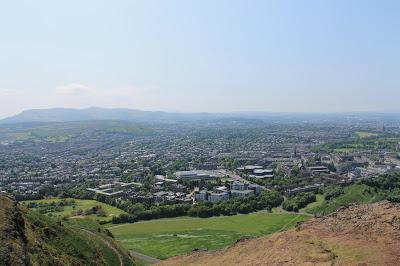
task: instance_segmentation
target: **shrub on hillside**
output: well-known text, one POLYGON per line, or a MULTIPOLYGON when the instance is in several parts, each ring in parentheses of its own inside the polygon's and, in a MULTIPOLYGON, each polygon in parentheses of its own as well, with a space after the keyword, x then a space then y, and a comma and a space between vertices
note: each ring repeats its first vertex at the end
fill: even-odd
POLYGON ((315 194, 310 192, 305 192, 307 193, 300 193, 287 199, 287 200, 283 202, 282 207, 284 209, 288 211, 293 211, 297 212, 298 210, 307 206, 308 204, 316 201, 316 198, 315 194))

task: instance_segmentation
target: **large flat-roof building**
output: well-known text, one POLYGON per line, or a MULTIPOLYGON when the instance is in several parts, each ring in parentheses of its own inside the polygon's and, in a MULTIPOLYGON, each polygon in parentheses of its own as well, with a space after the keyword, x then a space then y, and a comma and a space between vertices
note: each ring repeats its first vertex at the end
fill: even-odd
POLYGON ((263 167, 262 166, 254 165, 245 165, 245 166, 237 168, 237 170, 242 171, 246 173, 252 173, 254 170, 259 169, 263 169, 263 167))
POLYGON ((274 175, 274 171, 271 169, 255 169, 254 171, 253 169, 253 174, 248 176, 250 177, 259 178, 257 179, 272 178, 274 175))
POLYGON ((310 170, 312 174, 321 173, 330 173, 330 170, 325 166, 312 166, 314 167, 309 167, 309 171, 310 170))
POLYGON ((176 177, 181 180, 200 180, 215 179, 218 177, 213 171, 203 170, 194 170, 190 171, 179 171, 175 173, 176 177))

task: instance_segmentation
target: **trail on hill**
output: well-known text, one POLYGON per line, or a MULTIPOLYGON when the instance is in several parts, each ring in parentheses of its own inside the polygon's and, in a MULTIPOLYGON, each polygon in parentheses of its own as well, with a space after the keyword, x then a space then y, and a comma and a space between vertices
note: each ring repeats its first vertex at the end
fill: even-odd
POLYGON ((161 262, 161 260, 146 255, 135 251, 130 251, 130 255, 135 258, 142 260, 150 264, 155 264, 161 262))
POLYGON ((101 237, 94 233, 86 229, 80 229, 83 231, 99 239, 111 249, 112 249, 114 253, 118 256, 120 264, 120 266, 124 266, 123 257, 118 250, 114 247, 106 240, 102 237, 101 237))

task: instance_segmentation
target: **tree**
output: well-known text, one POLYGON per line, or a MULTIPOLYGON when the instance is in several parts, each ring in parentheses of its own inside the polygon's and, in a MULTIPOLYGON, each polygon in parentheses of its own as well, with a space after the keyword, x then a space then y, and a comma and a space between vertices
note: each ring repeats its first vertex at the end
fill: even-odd
POLYGON ((143 182, 143 188, 148 191, 149 189, 150 191, 153 186, 155 182, 155 177, 152 175, 146 175, 143 179, 142 184, 143 182))

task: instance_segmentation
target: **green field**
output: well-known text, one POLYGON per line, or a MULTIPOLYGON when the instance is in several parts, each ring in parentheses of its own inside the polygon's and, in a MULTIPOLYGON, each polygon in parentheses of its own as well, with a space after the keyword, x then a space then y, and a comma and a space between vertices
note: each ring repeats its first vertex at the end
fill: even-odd
MULTIPOLYGON (((68 198, 65 200, 74 200, 76 204, 75 207, 71 206, 63 206, 64 210, 59 212, 55 212, 47 213, 48 216, 59 217, 69 216, 72 218, 82 218, 83 216, 73 216, 73 212, 79 210, 79 209, 83 210, 91 208, 95 206, 101 206, 105 212, 106 216, 104 217, 93 214, 84 216, 86 218, 105 221, 111 221, 113 216, 117 216, 125 212, 117 208, 104 203, 99 202, 95 200, 84 200, 68 198)), ((28 201, 24 201, 23 204, 28 204, 29 202, 44 203, 60 202, 63 199, 57 198, 51 198, 49 199, 38 200, 28 201)), ((36 209, 32 208, 34 210, 36 209)))
POLYGON ((356 132, 355 131, 355 135, 360 138, 367 138, 372 137, 376 137, 380 134, 375 133, 360 131, 356 132))
POLYGON ((310 218, 306 215, 267 213, 258 213, 256 214, 239 215, 205 218, 179 218, 173 219, 155 220, 130 224, 115 225, 107 227, 115 237, 125 248, 139 252, 156 258, 163 259, 190 252, 196 248, 213 250, 234 244, 238 240, 244 237, 255 237, 269 234, 295 226, 297 222, 310 218))
POLYGON ((371 203, 376 202, 383 199, 382 196, 375 192, 373 188, 367 186, 362 184, 354 184, 344 188, 344 194, 341 195, 328 201, 323 198, 323 195, 317 195, 317 201, 308 205, 300 211, 318 215, 323 215, 328 214, 334 212, 339 208, 346 205, 353 203, 371 203))

